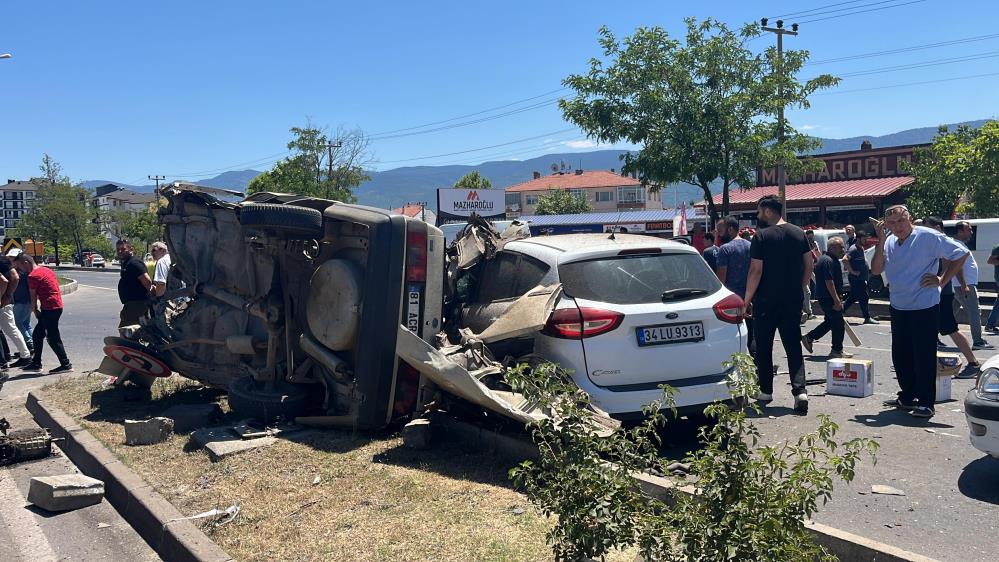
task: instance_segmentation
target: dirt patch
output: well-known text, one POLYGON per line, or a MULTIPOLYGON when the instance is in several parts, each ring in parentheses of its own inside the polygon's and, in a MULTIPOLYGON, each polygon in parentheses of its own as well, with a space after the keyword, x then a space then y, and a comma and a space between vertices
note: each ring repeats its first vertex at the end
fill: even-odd
MULTIPOLYGON (((172 405, 217 400, 228 413, 224 395, 178 377, 156 382, 151 404, 121 402, 114 392, 101 389, 102 376, 61 380, 44 389, 48 402, 68 413, 186 515, 240 503, 242 510, 237 521, 206 532, 236 560, 366 561, 370 560, 527 561, 552 559, 544 537, 551 525, 512 487, 507 477, 508 463, 492 455, 464 450, 458 445, 442 444, 427 452, 405 449, 398 432, 369 435, 333 430, 315 431, 212 464, 204 451, 189 451, 187 436, 174 436, 162 444, 139 447, 124 446, 123 419, 156 415, 172 405)), ((610 559, 631 562, 635 554, 628 552, 610 559)))

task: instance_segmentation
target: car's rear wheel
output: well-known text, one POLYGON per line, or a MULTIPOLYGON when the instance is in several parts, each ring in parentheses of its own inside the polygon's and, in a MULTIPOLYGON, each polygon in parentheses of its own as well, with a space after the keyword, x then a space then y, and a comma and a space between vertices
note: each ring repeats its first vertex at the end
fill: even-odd
POLYGON ((310 238, 319 238, 322 234, 322 227, 323 217, 321 212, 314 209, 289 205, 259 203, 243 204, 240 209, 239 222, 243 226, 274 230, 293 235, 298 235, 310 238))
POLYGON ((229 387, 229 405, 231 410, 239 415, 269 423, 279 419, 292 420, 306 411, 312 399, 309 387, 281 382, 258 382, 251 376, 243 376, 233 380, 229 387))

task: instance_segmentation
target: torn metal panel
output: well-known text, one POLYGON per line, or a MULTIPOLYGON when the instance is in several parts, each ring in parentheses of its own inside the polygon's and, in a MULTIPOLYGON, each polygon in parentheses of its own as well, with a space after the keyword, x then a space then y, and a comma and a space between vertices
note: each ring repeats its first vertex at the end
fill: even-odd
POLYGON ((443 390, 477 405, 525 424, 544 417, 544 413, 533 408, 520 395, 510 396, 511 393, 499 393, 488 388, 475 377, 484 375, 481 371, 470 372, 450 359, 443 351, 436 349, 401 325, 398 329, 397 343, 399 357, 433 382, 443 390))
POLYGON ((485 343, 489 343, 519 337, 539 331, 546 323, 562 294, 562 284, 555 284, 547 287, 539 285, 518 299, 486 329, 480 333, 476 337, 485 343))

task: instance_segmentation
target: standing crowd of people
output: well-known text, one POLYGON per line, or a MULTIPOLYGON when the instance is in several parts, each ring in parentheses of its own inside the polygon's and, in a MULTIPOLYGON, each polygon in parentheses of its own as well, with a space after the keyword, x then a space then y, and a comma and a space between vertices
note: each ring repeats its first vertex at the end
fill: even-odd
MULTIPOLYGON (((875 252, 869 265, 864 252, 870 245, 869 234, 849 224, 843 237, 831 237, 824 252, 820 252, 812 231, 806 231, 783 220, 783 205, 777 196, 765 196, 757 202, 758 229, 750 242, 742 238, 738 219, 729 216, 717 222, 715 232, 719 245, 704 251, 705 259, 724 285, 744 300, 749 349, 757 366, 760 391, 756 401, 765 405, 773 400, 773 380, 777 371, 773 361, 773 343, 778 332, 787 360, 795 412, 803 415, 809 412, 803 349, 811 354, 815 342, 831 333, 830 358, 853 358, 844 348, 845 312, 857 304, 866 324, 879 324, 869 311, 869 281, 872 275, 883 275, 890 282, 891 354, 900 391, 884 405, 908 410, 914 417, 929 418, 935 414, 937 347, 945 345, 936 338, 947 335, 966 358, 967 365, 957 378, 976 377, 980 366, 972 351, 995 348, 984 340, 978 292, 978 267, 967 245, 975 233, 968 222, 959 222, 953 238, 944 233, 942 219, 927 216, 918 225, 905 205, 888 207, 883 220, 872 220, 875 252), (801 326, 814 316, 810 301, 815 297, 824 319, 804 335, 801 326), (958 329, 957 314, 966 314, 972 336, 971 343, 958 329), (847 291, 843 286, 844 269, 850 286, 847 291)), ((987 319, 983 330, 999 334, 999 305, 987 319)), ((999 246, 989 258, 999 284, 999 246)))
MULTIPOLYGON (((51 268, 38 265, 33 257, 16 248, 0 256, 0 371, 0 386, 9 379, 9 368, 35 373, 43 371, 43 353, 46 342, 58 361, 58 366, 49 370, 48 374, 61 374, 73 372, 73 367, 62 341, 59 324, 64 308, 60 283, 51 268)), ((164 296, 171 265, 171 261, 166 244, 162 242, 152 243, 151 252, 156 262, 153 278, 149 276, 145 262, 134 255, 134 248, 126 239, 120 239, 116 245, 117 256, 121 264, 121 274, 118 284, 118 293, 122 306, 119 316, 119 328, 137 324, 146 312, 150 300, 164 296)))

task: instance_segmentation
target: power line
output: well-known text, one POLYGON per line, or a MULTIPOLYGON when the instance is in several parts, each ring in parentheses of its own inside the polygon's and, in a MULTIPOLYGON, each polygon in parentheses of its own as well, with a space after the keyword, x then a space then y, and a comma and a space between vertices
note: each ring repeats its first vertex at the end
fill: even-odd
POLYGON ((534 96, 522 99, 502 105, 455 117, 447 119, 404 128, 385 131, 374 133, 370 136, 375 137, 386 135, 434 126, 474 116, 509 107, 565 91, 570 89, 567 87, 557 89, 534 96))
POLYGON ((947 58, 908 64, 877 68, 872 69, 841 74, 840 77, 845 78, 899 71, 936 66, 992 58, 999 56, 999 51, 992 51, 967 56, 947 58))
POLYGON ((840 2, 797 12, 788 13, 776 16, 772 19, 791 17, 800 17, 800 16, 828 8, 850 4, 855 4, 866 0, 849 0, 851 1, 840 2))
POLYGON ((802 24, 806 24, 853 15, 883 10, 910 5, 927 1, 928 0, 910 0, 912 1, 892 5, 855 11, 847 13, 835 15, 827 16, 820 18, 807 20, 797 23, 802 24))
POLYGON ((574 130, 576 129, 573 127, 550 132, 543 134, 498 144, 461 151, 403 159, 398 160, 382 161, 381 164, 408 162, 420 160, 425 160, 486 150, 493 148, 510 145, 559 134, 574 130))
POLYGON ((826 8, 848 4, 854 4, 857 2, 845 2, 817 8, 805 11, 789 16, 779 16, 785 18, 789 17, 794 18, 806 17, 807 18, 840 12, 850 11, 868 7, 902 1, 900 0, 882 0, 877 2, 869 3, 824 11, 820 11, 826 8))
POLYGON ((806 62, 806 66, 848 61, 854 60, 915 51, 975 42, 999 38, 999 34, 991 34, 987 35, 977 36, 912 46, 889 50, 872 52, 806 62))
POLYGON ((553 105, 560 98, 553 98, 528 106, 490 116, 484 117, 478 119, 456 123, 435 128, 396 134, 391 135, 371 136, 369 139, 375 141, 393 139, 442 131, 482 123, 509 116, 553 105))
POLYGON ((813 96, 833 95, 857 92, 863 92, 904 87, 937 83, 947 82, 993 76, 999 76, 999 72, 981 74, 961 76, 947 78, 888 85, 866 88, 862 88, 847 90, 838 90, 826 92, 814 93, 813 96))

